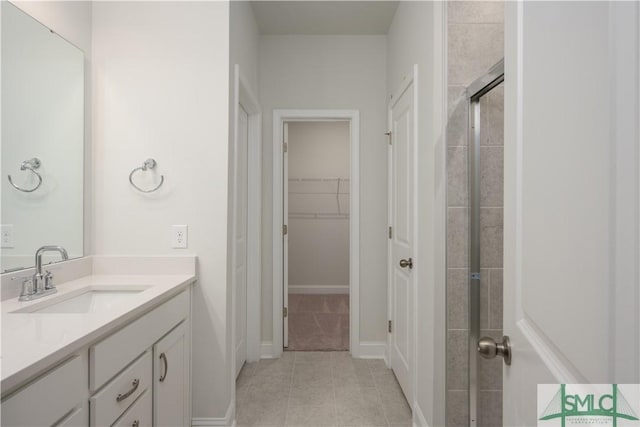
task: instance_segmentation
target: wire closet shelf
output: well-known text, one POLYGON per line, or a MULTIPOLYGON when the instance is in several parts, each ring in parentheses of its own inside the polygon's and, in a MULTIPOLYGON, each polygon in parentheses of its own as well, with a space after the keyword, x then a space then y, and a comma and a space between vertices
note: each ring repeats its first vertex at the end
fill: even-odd
POLYGON ((289 218, 302 219, 349 219, 349 207, 350 179, 338 177, 321 177, 317 178, 288 178, 289 210, 289 218))

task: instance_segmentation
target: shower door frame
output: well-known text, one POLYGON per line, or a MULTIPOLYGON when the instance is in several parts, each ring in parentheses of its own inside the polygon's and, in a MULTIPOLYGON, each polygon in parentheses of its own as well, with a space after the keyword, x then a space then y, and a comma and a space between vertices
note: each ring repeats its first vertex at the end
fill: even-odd
POLYGON ((504 58, 489 69, 487 73, 476 80, 466 90, 469 117, 468 128, 469 153, 468 158, 469 222, 469 332, 468 340, 469 360, 468 380, 469 394, 469 427, 476 427, 478 420, 478 403, 479 385, 477 344, 480 337, 480 300, 481 296, 480 259, 480 235, 481 231, 480 216, 480 192, 481 188, 480 155, 481 133, 480 122, 480 99, 504 81, 504 58))

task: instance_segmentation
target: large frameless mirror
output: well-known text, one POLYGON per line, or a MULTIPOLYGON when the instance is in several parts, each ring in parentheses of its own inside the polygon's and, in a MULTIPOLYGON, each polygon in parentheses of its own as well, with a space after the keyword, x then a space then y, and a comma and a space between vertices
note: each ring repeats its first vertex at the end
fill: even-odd
MULTIPOLYGON (((1 5, 1 82, 2 86, 1 105, 1 192, 1 244, 0 271, 4 273, 32 267, 37 248, 46 245, 60 245, 66 248, 70 258, 83 256, 84 118, 84 55, 82 51, 10 3, 5 1, 1 5)), ((44 262, 60 260, 53 256, 44 262)))

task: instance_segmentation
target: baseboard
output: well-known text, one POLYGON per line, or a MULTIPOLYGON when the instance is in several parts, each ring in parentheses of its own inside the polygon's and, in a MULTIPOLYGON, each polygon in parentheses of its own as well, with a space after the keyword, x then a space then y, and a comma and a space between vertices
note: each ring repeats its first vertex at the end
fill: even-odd
POLYGON ((359 358, 366 359, 381 359, 386 360, 386 341, 364 341, 360 342, 359 349, 359 358))
POLYGON ((192 427, 232 427, 236 425, 235 420, 231 421, 227 421, 226 418, 192 418, 192 427))
POLYGON ((234 427, 236 424, 234 413, 235 399, 232 399, 228 408, 226 414, 224 418, 192 418, 191 426, 194 427, 234 427))
POLYGON ((416 427, 429 427, 423 414, 420 407, 417 402, 414 402, 413 417, 413 426, 416 427))
POLYGON ((273 343, 270 341, 265 341, 261 343, 261 350, 260 355, 261 359, 272 359, 273 357, 273 343))
POLYGON ((291 294, 349 294, 349 285, 339 286, 308 285, 288 285, 288 293, 291 294))

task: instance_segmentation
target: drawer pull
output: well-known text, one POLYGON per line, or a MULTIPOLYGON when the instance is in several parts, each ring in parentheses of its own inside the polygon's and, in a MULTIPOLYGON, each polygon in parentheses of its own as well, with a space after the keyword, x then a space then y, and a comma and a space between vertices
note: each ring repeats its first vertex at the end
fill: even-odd
POLYGON ((132 424, 132 427, 139 427, 139 420, 135 420, 132 424))
POLYGON ((165 353, 161 353, 159 357, 163 361, 164 369, 164 373, 162 374, 161 375, 159 379, 160 382, 164 382, 166 378, 168 370, 168 361, 166 356, 165 353))
POLYGON ((132 387, 130 390, 123 394, 118 394, 116 401, 119 402, 123 401, 136 391, 139 385, 140 381, 139 379, 135 379, 132 383, 132 387))

